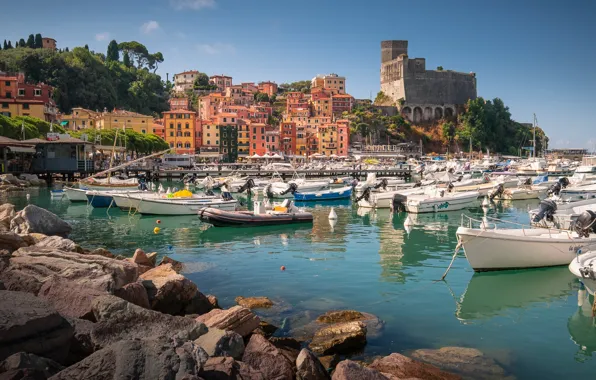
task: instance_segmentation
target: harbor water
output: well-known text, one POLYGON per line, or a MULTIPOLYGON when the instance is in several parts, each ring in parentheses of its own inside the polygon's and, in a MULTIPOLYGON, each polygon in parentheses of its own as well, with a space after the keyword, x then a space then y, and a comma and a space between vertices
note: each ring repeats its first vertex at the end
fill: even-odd
MULTIPOLYGON (((305 206, 314 214, 314 225, 305 227, 296 225, 259 228, 212 228, 200 222, 196 216, 180 217, 140 216, 114 209, 96 209, 64 200, 51 200, 49 190, 30 190, 30 200, 21 193, 4 195, 0 202, 12 202, 20 209, 29 202, 53 211, 74 227, 70 238, 85 248, 103 247, 117 254, 131 256, 137 247, 167 255, 186 264, 185 276, 195 282, 203 293, 216 295, 222 307, 232 306, 236 296, 268 296, 276 305, 270 310, 256 312, 281 328, 279 333, 298 337, 319 314, 336 309, 354 309, 376 315, 384 322, 383 328, 369 335, 367 347, 354 358, 364 358, 396 352, 408 354, 415 350, 451 346, 478 348, 506 370, 506 374, 521 379, 593 378, 596 368, 596 325, 591 315, 592 297, 585 297, 578 280, 565 267, 531 270, 482 273, 474 273, 462 254, 455 262, 445 281, 438 281, 450 262, 456 243, 455 233, 461 219, 461 212, 412 215, 413 225, 408 233, 404 228, 405 214, 391 214, 389 210, 367 211, 356 209, 349 201, 305 206), (332 206, 339 218, 334 224, 328 217, 332 206), (578 307, 578 294, 584 305, 578 307), (161 227, 159 233, 153 233, 156 226, 161 227)), ((538 200, 501 203, 491 206, 489 214, 504 220, 528 223, 527 209, 537 207, 538 200)), ((481 218, 484 211, 480 207, 463 212, 481 218)))

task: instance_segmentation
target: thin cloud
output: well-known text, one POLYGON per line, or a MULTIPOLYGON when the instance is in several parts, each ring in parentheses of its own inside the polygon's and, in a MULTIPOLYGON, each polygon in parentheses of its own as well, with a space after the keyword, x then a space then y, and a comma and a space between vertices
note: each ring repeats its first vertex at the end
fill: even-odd
POLYGON ((103 32, 101 33, 97 33, 95 36, 96 41, 104 41, 109 39, 110 37, 110 33, 108 32, 103 32))
POLYGON ((160 29, 160 24, 156 21, 152 20, 143 24, 140 29, 143 34, 151 34, 151 33, 160 29))
POLYGON ((236 50, 232 44, 222 43, 214 43, 212 44, 201 44, 197 45, 197 49, 201 52, 208 55, 230 54, 234 54, 236 50))
POLYGON ((214 8, 216 4, 214 0, 170 0, 170 3, 173 8, 177 10, 189 9, 194 10, 198 10, 206 8, 214 8))

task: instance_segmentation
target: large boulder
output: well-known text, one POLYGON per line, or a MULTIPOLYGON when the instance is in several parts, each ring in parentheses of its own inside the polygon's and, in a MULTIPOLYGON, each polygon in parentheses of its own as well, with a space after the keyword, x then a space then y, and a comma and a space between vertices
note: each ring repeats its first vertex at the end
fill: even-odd
POLYGON ((14 252, 9 261, 9 267, 0 273, 0 278, 8 289, 25 291, 37 294, 43 284, 51 275, 56 275, 72 282, 74 287, 78 285, 111 293, 129 283, 136 281, 137 277, 137 265, 125 261, 110 259, 100 256, 80 254, 73 252, 66 252, 48 248, 26 247, 14 252))
POLYGON ((67 361, 68 364, 73 364, 83 359, 92 354, 95 350, 91 337, 91 333, 95 325, 94 323, 88 320, 69 318, 68 321, 74 329, 74 334, 71 340, 70 349, 67 361))
POLYGON ((269 308, 273 306, 273 302, 269 298, 265 297, 244 297, 240 296, 235 298, 236 303, 241 306, 251 309, 260 308, 269 308))
POLYGON ((324 327, 316 332, 309 346, 312 351, 319 355, 327 355, 335 353, 344 354, 353 352, 362 349, 366 344, 366 334, 367 330, 365 324, 359 321, 353 321, 351 322, 339 323, 324 327))
POLYGON ((183 271, 184 269, 184 264, 167 256, 164 255, 161 260, 159 264, 159 266, 165 265, 167 264, 171 264, 173 269, 177 272, 179 273, 183 271))
POLYGON ((208 313, 197 317, 196 320, 203 323, 208 327, 234 331, 244 337, 248 336, 252 331, 259 327, 260 319, 248 309, 240 306, 235 306, 229 309, 214 309, 208 313))
POLYGON ((203 366, 202 370, 200 373, 201 378, 208 380, 266 380, 262 373, 254 369, 245 363, 237 361, 230 357, 210 357, 203 366))
POLYGON ((220 357, 225 356, 229 356, 237 359, 241 359, 245 346, 242 336, 232 331, 227 331, 214 328, 210 328, 206 334, 200 336, 195 342, 199 346, 203 348, 210 357, 216 356, 220 357))
POLYGON ((71 240, 58 236, 49 236, 35 244, 35 247, 44 248, 57 249, 57 250, 73 252, 84 253, 83 249, 79 245, 75 243, 71 240))
POLYGON ((53 275, 44 282, 38 294, 39 297, 48 301, 61 315, 72 318, 79 318, 94 321, 95 319, 92 308, 92 302, 96 297, 108 294, 107 292, 88 287, 84 285, 75 285, 74 287, 72 282, 63 278, 53 275))
POLYGON ((209 312, 215 308, 209 298, 199 291, 196 291, 195 295, 185 307, 183 311, 184 315, 192 314, 201 315, 209 312))
POLYGON ((98 351, 81 361, 69 367, 49 379, 54 380, 93 379, 112 380, 129 379, 142 380, 165 379, 198 379, 198 375, 208 358, 207 354, 199 347, 190 342, 177 346, 160 339, 150 339, 148 340, 130 340, 120 341, 98 351))
POLYGON ((274 345, 261 335, 257 334, 253 334, 250 339, 245 349, 242 361, 262 373, 266 379, 277 379, 279 380, 286 379, 290 380, 295 378, 294 367, 294 363, 290 362, 274 345))
POLYGON ((396 352, 390 355, 376 360, 367 367, 376 370, 385 374, 390 374, 399 379, 414 378, 438 380, 453 380, 460 379, 459 376, 443 371, 432 365, 413 360, 396 352))
POLYGON ((316 323, 330 324, 354 321, 361 321, 367 326, 367 337, 375 337, 380 336, 384 326, 384 322, 376 316, 372 314, 353 310, 337 310, 335 311, 330 311, 316 318, 316 323))
POLYGON ((176 315, 182 314, 187 304, 191 302, 198 290, 194 283, 176 272, 171 264, 164 264, 150 270, 139 276, 147 290, 151 307, 156 310, 169 314, 176 315))
POLYGON ((194 340, 207 332, 206 326, 190 318, 182 317, 177 317, 146 309, 133 304, 115 296, 103 296, 96 298, 93 302, 93 311, 97 321, 91 333, 92 340, 96 349, 106 347, 116 342, 135 339, 146 339, 162 337, 171 337, 181 341, 194 340))
POLYGON ((336 367, 333 373, 332 380, 351 380, 355 379, 362 380, 389 380, 389 378, 385 376, 378 371, 368 368, 363 367, 356 363, 350 360, 344 360, 339 363, 336 367))
POLYGON ((312 352, 307 349, 302 349, 299 354, 296 360, 296 365, 297 371, 296 376, 298 380, 329 380, 330 378, 329 373, 319 360, 312 352))
POLYGON ((5 204, 0 205, 0 231, 8 231, 10 228, 10 222, 13 217, 14 217, 15 213, 15 206, 9 203, 5 203, 5 204))
POLYGON ((301 343, 295 339, 288 337, 273 337, 269 338, 269 342, 273 344, 283 356, 285 356, 288 361, 294 364, 299 356, 300 351, 302 347, 301 343))
POLYGON ((8 252, 12 252, 19 249, 23 247, 27 247, 27 244, 22 237, 17 234, 13 232, 0 232, 0 247, 1 247, 10 251, 8 252))
POLYGON ((9 183, 13 185, 18 185, 19 183, 19 182, 18 178, 11 174, 4 174, 0 175, 0 182, 9 183))
POLYGON ((73 335, 73 328, 49 303, 28 293, 8 291, 0 291, 0 361, 13 354, 20 352, 27 352, 52 359, 60 363, 64 361, 68 354, 71 339, 73 335))
POLYGON ((124 285, 121 289, 117 289, 114 294, 119 297, 138 306, 148 309, 151 309, 146 289, 141 282, 135 282, 128 284, 124 285))
POLYGON ((143 250, 139 248, 137 248, 132 258, 132 261, 137 264, 140 265, 152 267, 155 265, 147 256, 143 250))
POLYGON ((475 348, 453 347, 444 347, 439 349, 420 349, 413 352, 412 357, 443 369, 449 371, 459 374, 466 378, 483 379, 503 379, 507 377, 506 371, 494 360, 475 348))
POLYGON ((3 373, 10 372, 14 373, 22 371, 21 373, 28 375, 28 377, 36 377, 47 378, 59 372, 65 368, 63 366, 50 359, 38 356, 34 354, 29 354, 24 352, 20 352, 10 356, 0 363, 0 378, 3 378, 3 373))
POLYGON ((42 233, 46 235, 53 235, 66 236, 71 232, 72 228, 70 225, 51 212, 34 205, 27 205, 24 209, 15 214, 15 215, 11 221, 10 229, 14 232, 19 233, 42 233))

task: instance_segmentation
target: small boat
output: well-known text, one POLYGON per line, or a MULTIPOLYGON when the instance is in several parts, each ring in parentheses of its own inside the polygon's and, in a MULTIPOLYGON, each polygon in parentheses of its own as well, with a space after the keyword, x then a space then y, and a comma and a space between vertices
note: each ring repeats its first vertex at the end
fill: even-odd
POLYGON ((255 211, 227 211, 210 207, 202 208, 198 213, 199 219, 216 227, 225 227, 238 226, 247 227, 266 226, 287 224, 310 223, 314 222, 312 214, 296 208, 289 200, 285 200, 281 206, 277 206, 270 210, 265 210, 264 205, 259 202, 255 202, 255 211))
POLYGON ((72 202, 86 202, 88 201, 86 195, 86 193, 88 189, 74 188, 67 187, 63 189, 65 193, 67 198, 72 202))
POLYGON ((292 180, 288 183, 280 182, 272 182, 262 188, 256 187, 252 189, 253 195, 259 195, 259 193, 266 197, 276 199, 284 199, 293 198, 295 192, 313 192, 329 189, 329 182, 325 181, 308 181, 301 179, 296 180, 292 180))
POLYGON ((215 195, 193 194, 189 196, 176 196, 175 193, 171 195, 161 192, 131 192, 129 193, 124 192, 120 193, 114 193, 112 196, 117 207, 124 211, 133 210, 138 208, 138 204, 148 199, 171 199, 171 198, 183 200, 193 200, 195 201, 212 200, 220 199, 220 197, 215 195))
POLYGON ((326 190, 311 192, 294 192, 294 199, 297 201, 322 201, 342 199, 348 199, 351 197, 353 188, 350 186, 344 186, 346 187, 337 188, 326 190))
POLYGON ((559 197, 562 201, 567 202, 573 202, 596 198, 596 184, 587 184, 583 185, 570 187, 560 190, 559 197))
POLYGON ((368 188, 359 196, 354 201, 362 208, 373 208, 377 209, 393 207, 394 199, 406 200, 408 196, 416 194, 422 194, 425 190, 419 187, 414 187, 416 188, 393 190, 388 190, 378 189, 375 192, 374 188, 368 188))
POLYGON ((571 273, 575 275, 584 285, 590 294, 594 294, 596 290, 596 251, 590 251, 581 254, 574 258, 569 265, 569 269, 571 273))
POLYGON ((89 190, 86 191, 86 198, 89 204, 94 208, 106 208, 111 206, 114 201, 113 196, 117 194, 124 195, 128 195, 142 193, 145 191, 138 190, 127 191, 129 190, 111 190, 107 191, 89 190))
POLYGON ((528 211, 528 212, 532 226, 547 228, 555 228, 567 230, 570 229, 577 218, 585 211, 596 211, 596 199, 591 199, 569 203, 563 203, 557 202, 551 199, 545 199, 540 202, 539 207, 528 211))
MULTIPOLYGON (((484 220, 480 228, 459 227, 456 234, 464 249, 466 257, 474 271, 482 271, 531 268, 568 265, 579 250, 585 251, 592 247, 596 250, 596 234, 591 234, 587 237, 578 235, 576 231, 568 231, 544 229, 529 229, 525 228, 511 229, 488 229, 484 220)), ((474 219, 467 217, 470 221, 474 219)))
POLYGON ((479 196, 484 196, 488 195, 490 191, 501 185, 506 189, 518 187, 518 182, 517 178, 500 178, 495 181, 486 183, 464 186, 458 186, 453 188, 453 192, 464 192, 475 191, 479 192, 479 196))
POLYGON ((52 190, 50 191, 50 195, 51 199, 63 199, 66 195, 63 189, 56 190, 52 190))
POLYGON ((496 188, 490 190, 488 195, 491 200, 518 200, 539 199, 545 196, 548 188, 544 186, 521 186, 521 187, 505 189, 503 185, 499 184, 496 188))
POLYGON ((405 204, 397 205, 398 207, 393 208, 397 210, 401 209, 411 213, 424 213, 450 211, 460 210, 472 206, 476 203, 480 193, 476 191, 452 193, 445 190, 433 189, 424 194, 412 195, 408 196, 405 204))
POLYGON ((225 200, 220 198, 216 199, 179 199, 167 198, 165 199, 143 199, 137 206, 137 212, 141 214, 162 215, 194 215, 201 209, 207 207, 231 211, 235 211, 238 204, 237 200, 233 199, 229 200, 225 200))

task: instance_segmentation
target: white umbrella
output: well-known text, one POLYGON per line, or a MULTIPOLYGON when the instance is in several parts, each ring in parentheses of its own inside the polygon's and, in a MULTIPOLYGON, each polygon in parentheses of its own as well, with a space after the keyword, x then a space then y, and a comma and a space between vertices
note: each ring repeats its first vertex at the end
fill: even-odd
POLYGON ((279 154, 275 153, 276 154, 273 154, 272 158, 282 158, 279 154))
POLYGON ((262 157, 255 153, 254 155, 249 158, 262 158, 262 157))
POLYGON ((330 157, 331 158, 338 158, 339 156, 335 154, 331 154, 330 157))

